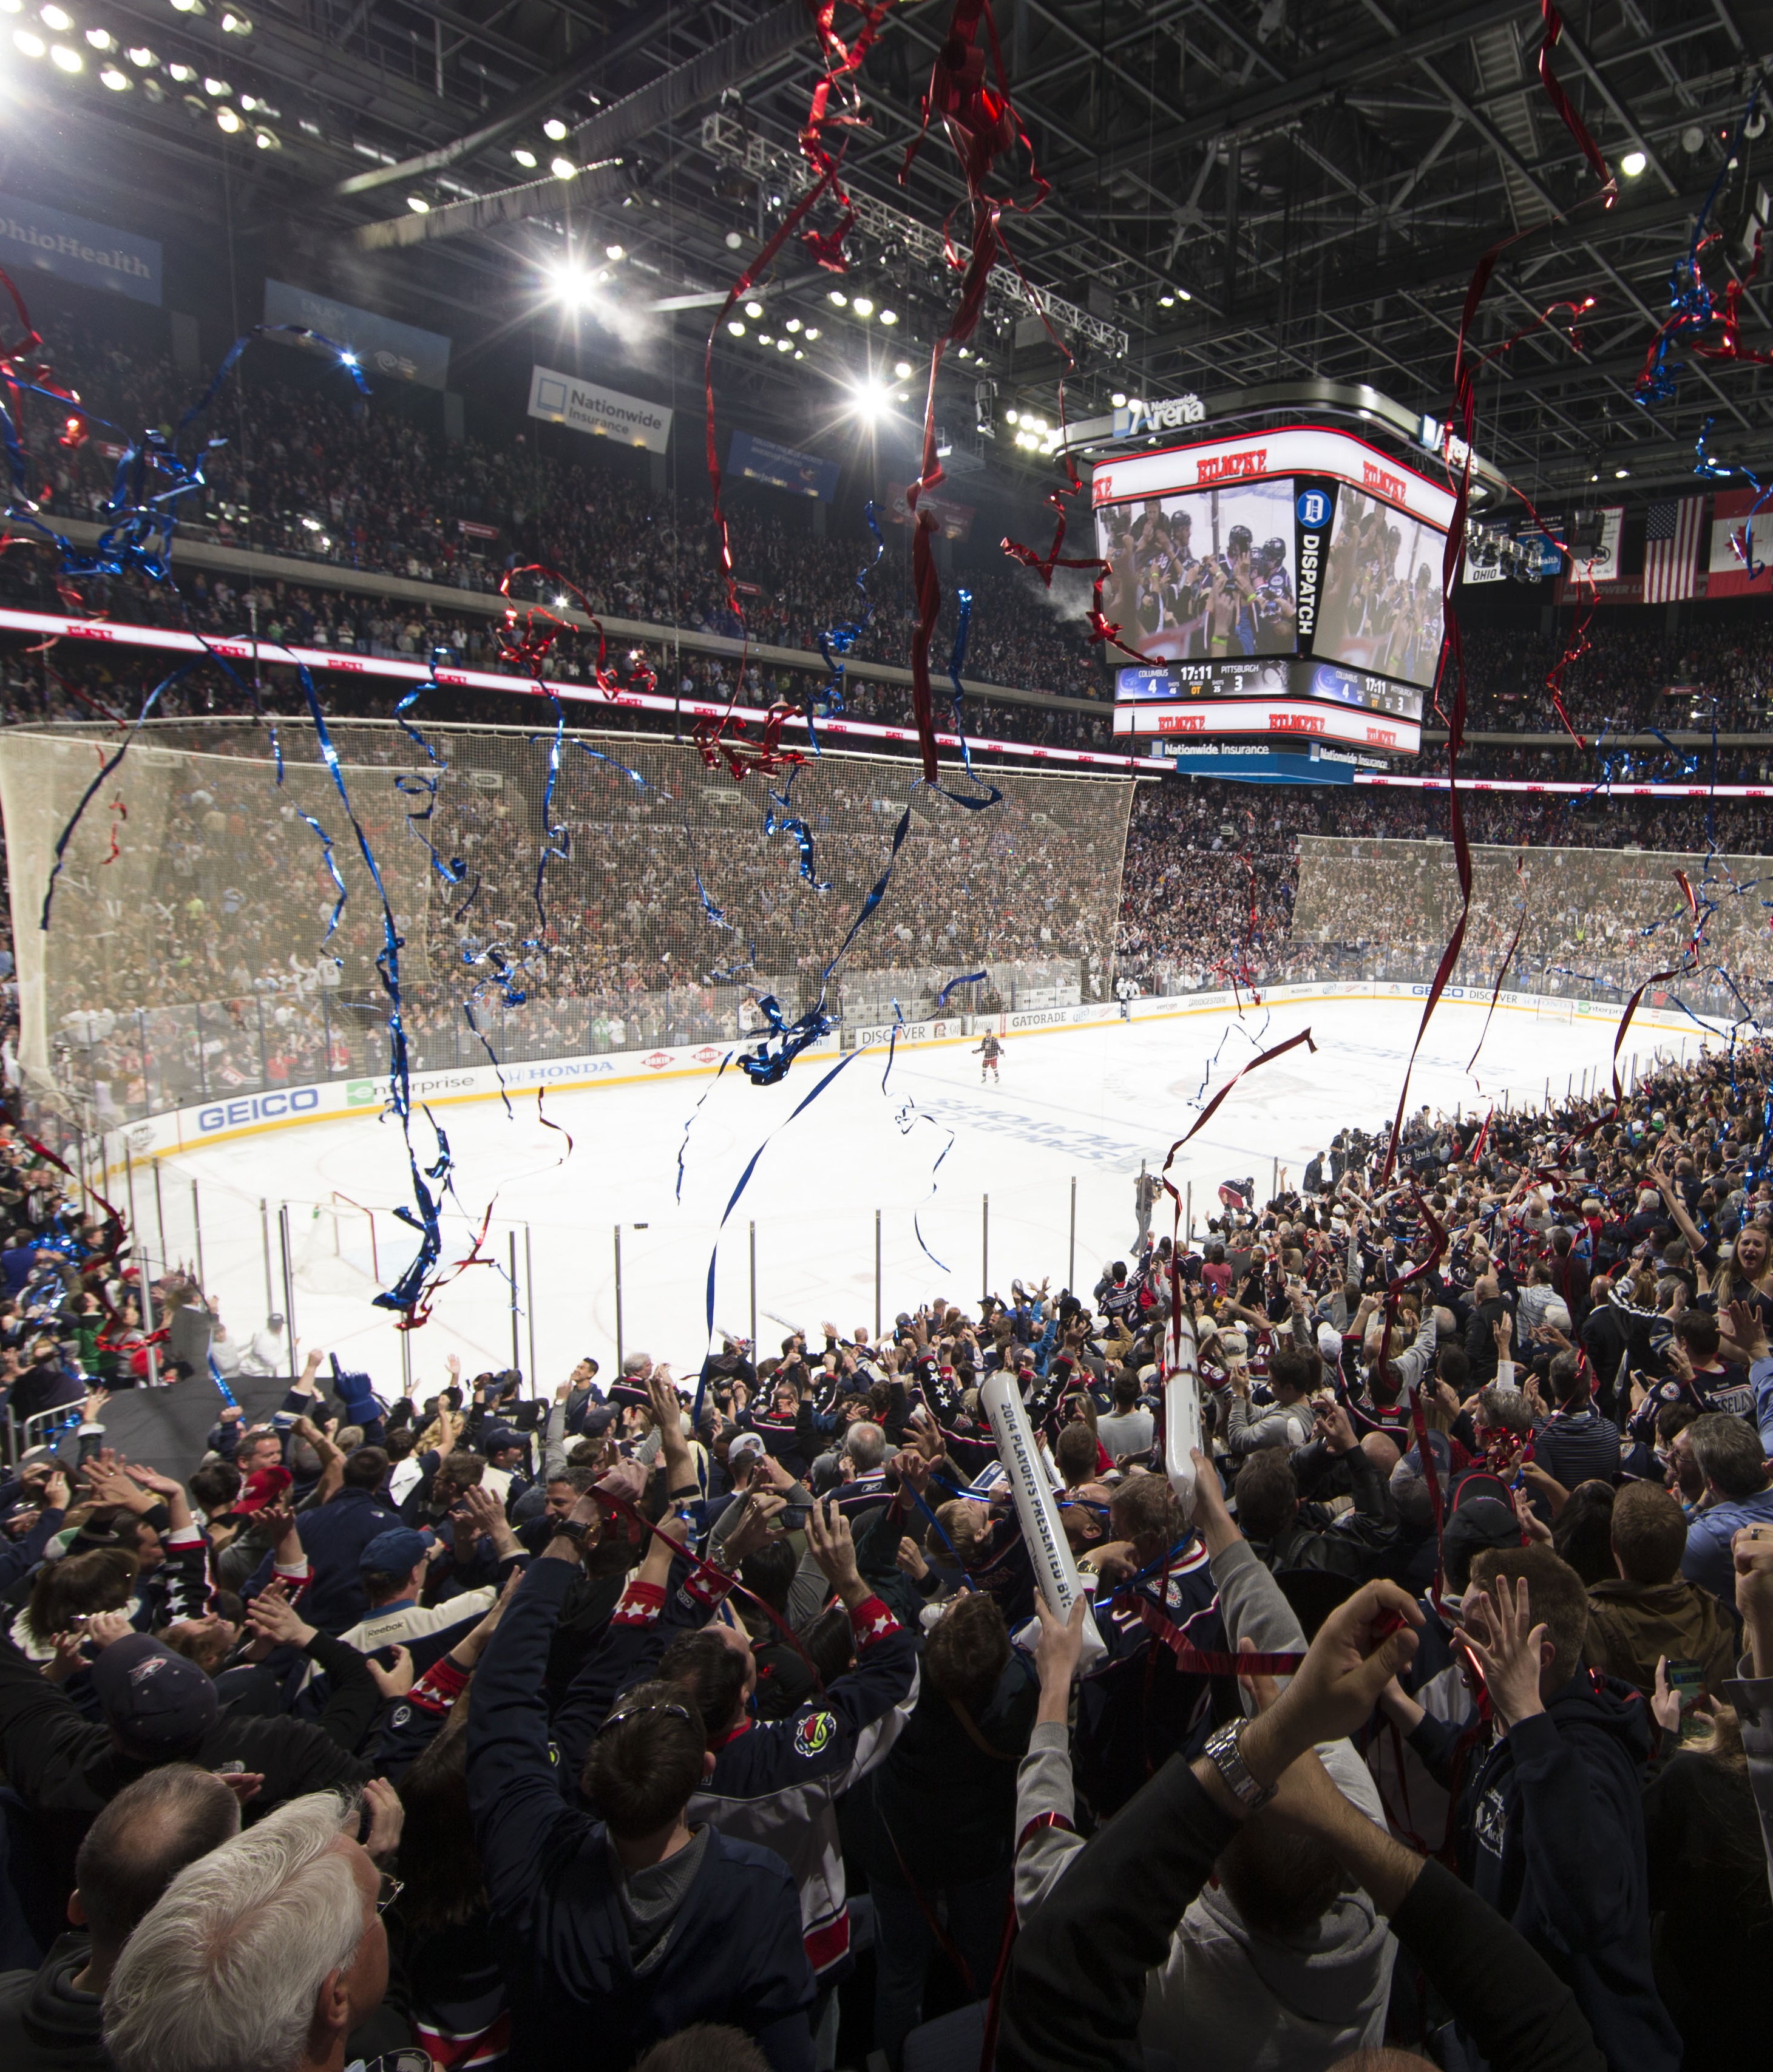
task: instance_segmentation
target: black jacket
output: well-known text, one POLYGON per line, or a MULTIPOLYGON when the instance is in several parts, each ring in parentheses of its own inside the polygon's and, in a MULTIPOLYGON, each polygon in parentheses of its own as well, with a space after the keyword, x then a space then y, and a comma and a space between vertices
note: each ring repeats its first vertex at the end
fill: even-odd
MULTIPOLYGON (((1652 1720, 1643 1695, 1617 1680, 1585 1669, 1553 1695, 1543 1712, 1521 1720, 1468 1766, 1458 1807, 1459 1871, 1477 1893, 1517 1929, 1569 1985, 1615 2072, 1679 2072, 1682 2043, 1652 1984, 1650 1910, 1641 1792, 1652 1745, 1652 1720)), ((1451 1785, 1451 1757, 1460 1729, 1428 1715, 1409 1738, 1440 1782, 1451 1785)))
POLYGON ((90 1938, 82 1931, 60 1935, 37 1971, 0 1974, 0 2062, 10 2072, 112 2072, 101 2037, 102 1996, 75 1988, 72 1979, 85 1967, 90 1955, 90 1938))
POLYGON ((755 2037, 775 2072, 811 2072, 812 2048, 804 2014, 815 1998, 792 1878, 779 1856, 708 1829, 705 1852, 658 1962, 637 1973, 604 1827, 569 1804, 550 1753, 548 1720, 537 1686, 558 1607, 558 1590, 545 1572, 563 1565, 543 1560, 518 1588, 477 1670, 468 1728, 467 1790, 493 1920, 493 1942, 510 1991, 513 2072, 576 2072, 589 2061, 626 2066, 652 2043, 697 2021, 734 2025, 755 2037))
MULTIPOLYGON (((156 1766, 118 1750, 107 1726, 87 1721, 60 1688, 48 1683, 10 1639, 0 1639, 0 1764, 10 1786, 34 1810, 60 1811, 92 1818, 123 1787, 156 1766)), ((185 1759, 209 1770, 237 1758, 248 1773, 263 1774, 265 1784, 247 1810, 250 1819, 292 1798, 342 1783, 361 1784, 375 1774, 372 1764, 347 1752, 326 1729, 290 1717, 257 1718, 224 1711, 185 1759)))

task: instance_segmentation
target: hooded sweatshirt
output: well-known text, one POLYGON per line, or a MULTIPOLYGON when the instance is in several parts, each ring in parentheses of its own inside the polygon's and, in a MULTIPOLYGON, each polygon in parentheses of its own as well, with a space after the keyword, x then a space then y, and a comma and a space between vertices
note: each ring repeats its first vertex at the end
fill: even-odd
MULTIPOLYGON (((1458 1805, 1458 1841, 1460 1875, 1518 1931, 1570 1988, 1609 2065, 1618 2072, 1680 2072, 1682 2042, 1652 1984, 1651 1927, 1641 1791, 1652 1745, 1650 1710, 1641 1693, 1594 1670, 1582 1670, 1549 1697, 1543 1712, 1521 1719, 1470 1766, 1458 1805)), ((1446 1780, 1458 1729, 1427 1715, 1408 1738, 1432 1770, 1446 1780)))
POLYGON ((109 2072, 109 2062, 101 2038, 102 1996, 80 1990, 71 1983, 91 1960, 90 1938, 83 1932, 60 1936, 38 1971, 0 1974, 0 2061, 10 2072, 109 2072))
MULTIPOLYGON (((1148 1972, 1139 2037, 1149 2054, 1168 2056, 1194 2072, 1292 2072, 1331 2065, 1351 2050, 1381 2045, 1397 1946, 1364 1891, 1343 1891, 1308 1929, 1289 1936, 1272 1935, 1246 1923, 1223 1888, 1207 1883, 1187 1907, 1164 1962, 1148 1972)), ((1035 1726, 1018 1778, 1015 1897, 1018 1917, 1026 1926, 1062 1877, 1078 1864, 1085 1844, 1076 1832, 1068 1729, 1057 1723, 1035 1726)), ((1220 1589, 1228 1638, 1276 1651, 1303 1647, 1304 1636, 1292 1610, 1249 1544, 1239 1540, 1212 1557, 1210 1573, 1220 1589)), ((1319 1746, 1318 1754, 1337 1788, 1376 1824, 1385 1823, 1381 1800, 1365 1764, 1347 1740, 1319 1746)))

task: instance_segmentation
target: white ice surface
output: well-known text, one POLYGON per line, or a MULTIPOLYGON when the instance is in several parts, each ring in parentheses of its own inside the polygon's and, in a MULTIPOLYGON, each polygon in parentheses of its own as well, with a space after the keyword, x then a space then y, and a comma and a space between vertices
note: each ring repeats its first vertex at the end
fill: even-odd
MULTIPOLYGON (((508 1117, 497 1099, 438 1110, 455 1155, 459 1197, 445 1217, 445 1264, 461 1260, 491 1201, 490 1256, 441 1292, 430 1324, 409 1338, 414 1384, 434 1390, 454 1350, 468 1373, 512 1362, 508 1244, 515 1228, 520 1297, 527 1304, 525 1228, 533 1272, 536 1379, 548 1390, 586 1352, 614 1375, 616 1326, 614 1226, 623 1223, 622 1341, 693 1374, 705 1350, 705 1281, 718 1223, 747 1162, 777 1128, 720 1239, 715 1322, 737 1332, 751 1326, 750 1225, 755 1223, 758 1337, 772 1350, 785 1326, 874 1326, 876 1210, 880 1212, 882 1320, 935 1294, 977 1301, 988 1196, 990 1285, 1007 1295, 1012 1276, 1063 1285, 1070 1271, 1072 1182, 1076 1186, 1076 1276, 1084 1287, 1134 1240, 1133 1181, 1143 1159, 1155 1167, 1195 1118, 1211 1059, 1208 1094, 1258 1051, 1309 1026, 1315 1039, 1245 1079, 1176 1161, 1201 1231, 1224 1178, 1253 1176, 1265 1196, 1277 1161, 1294 1176, 1343 1124, 1376 1129, 1394 1110, 1420 1003, 1342 999, 1008 1036, 998 1085, 980 1087, 980 1062, 966 1042, 901 1051, 883 1094, 884 1050, 862 1053, 793 1121, 788 1119, 835 1061, 803 1058, 780 1086, 758 1089, 738 1076, 613 1085, 549 1096, 548 1115, 574 1142, 538 1124, 533 1101, 508 1117), (674 1199, 679 1145, 688 1137, 681 1203, 674 1199)), ((205 1275, 236 1334, 249 1335, 268 1307, 259 1201, 269 1200, 273 1307, 282 1309, 276 1205, 291 1205, 297 1334, 393 1389, 401 1378, 401 1344, 388 1311, 374 1309, 369 1217, 339 1207, 339 1253, 308 1206, 345 1194, 372 1212, 382 1285, 397 1276, 417 1244, 391 1211, 409 1198, 398 1127, 364 1115, 171 1155, 164 1161, 160 1211, 170 1258, 194 1254, 189 1178, 199 1183, 205 1275)), ((1608 1068, 1615 1022, 1498 1008, 1472 1075, 1465 1070, 1484 1019, 1482 1005, 1453 1003, 1438 1009, 1416 1064, 1409 1105, 1483 1112, 1506 1095, 1516 1104, 1608 1068)), ((1654 1045, 1677 1050, 1679 1037, 1633 1029, 1627 1045, 1647 1064, 1654 1045)), ((517 1364, 531 1371, 528 1307, 519 1318, 517 1364)))

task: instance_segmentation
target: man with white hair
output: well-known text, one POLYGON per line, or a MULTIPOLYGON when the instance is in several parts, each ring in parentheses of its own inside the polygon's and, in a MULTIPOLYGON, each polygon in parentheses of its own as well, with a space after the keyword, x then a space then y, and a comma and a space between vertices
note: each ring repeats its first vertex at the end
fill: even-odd
POLYGON ((380 1915, 383 1881, 368 1852, 354 1839, 357 1803, 329 1792, 295 1799, 181 1872, 134 1931, 112 1973, 104 2003, 104 2040, 117 2072, 343 2072, 348 2036, 380 2006, 389 1981, 388 1943, 380 1915))

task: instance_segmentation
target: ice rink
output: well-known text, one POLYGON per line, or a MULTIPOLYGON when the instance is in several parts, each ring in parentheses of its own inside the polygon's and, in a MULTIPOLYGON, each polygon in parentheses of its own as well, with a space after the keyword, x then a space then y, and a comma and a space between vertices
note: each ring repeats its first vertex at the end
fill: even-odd
MULTIPOLYGON (((706 1278, 718 1226, 747 1162, 769 1141, 719 1240, 716 1324, 747 1333, 755 1297, 759 1340, 769 1347, 788 1326, 874 1326, 877 1227, 883 1318, 938 1293, 973 1303, 985 1284, 1007 1294, 1012 1276, 1063 1285, 1071 1273, 1075 1182, 1075 1276, 1085 1286, 1134 1240, 1133 1181, 1190 1127, 1201 1100, 1261 1050, 1309 1026, 1314 1039, 1246 1078, 1177 1160, 1201 1231, 1224 1178, 1252 1176, 1265 1197, 1277 1163, 1297 1182, 1308 1158, 1343 1124, 1376 1129, 1394 1109, 1420 1001, 1320 999, 1006 1036, 999 1084, 981 1086, 973 1038, 900 1050, 883 1092, 886 1046, 858 1053, 803 1113, 788 1119, 836 1060, 804 1057, 780 1085, 759 1089, 738 1075, 611 1085, 549 1096, 547 1116, 574 1140, 538 1124, 533 1096, 508 1116, 496 1097, 438 1109, 456 1157, 457 1204, 445 1215, 445 1264, 462 1260, 490 1202, 486 1257, 441 1291, 430 1324, 408 1339, 415 1383, 434 1389, 453 1350, 470 1373, 512 1362, 512 1249, 517 1264, 516 1363, 548 1388, 588 1352, 611 1375, 617 1340, 616 1227, 621 1225, 621 1339, 686 1372, 702 1357, 706 1278)), ((297 1334, 391 1387, 401 1379, 401 1337, 371 1298, 411 1260, 418 1240, 391 1213, 410 1198, 398 1128, 367 1113, 167 1156, 156 1208, 140 1203, 150 1244, 175 1260, 195 1256, 191 1182, 197 1182, 205 1272, 231 1329, 245 1336, 282 1301, 277 1205, 289 1203, 297 1334)), ((1483 1005, 1446 1002, 1430 1025, 1411 1087, 1410 1105, 1482 1112, 1606 1075, 1618 1017, 1499 1007, 1475 1066, 1483 1005)), ((1633 1025, 1626 1054, 1678 1051, 1679 1034, 1633 1025)))

